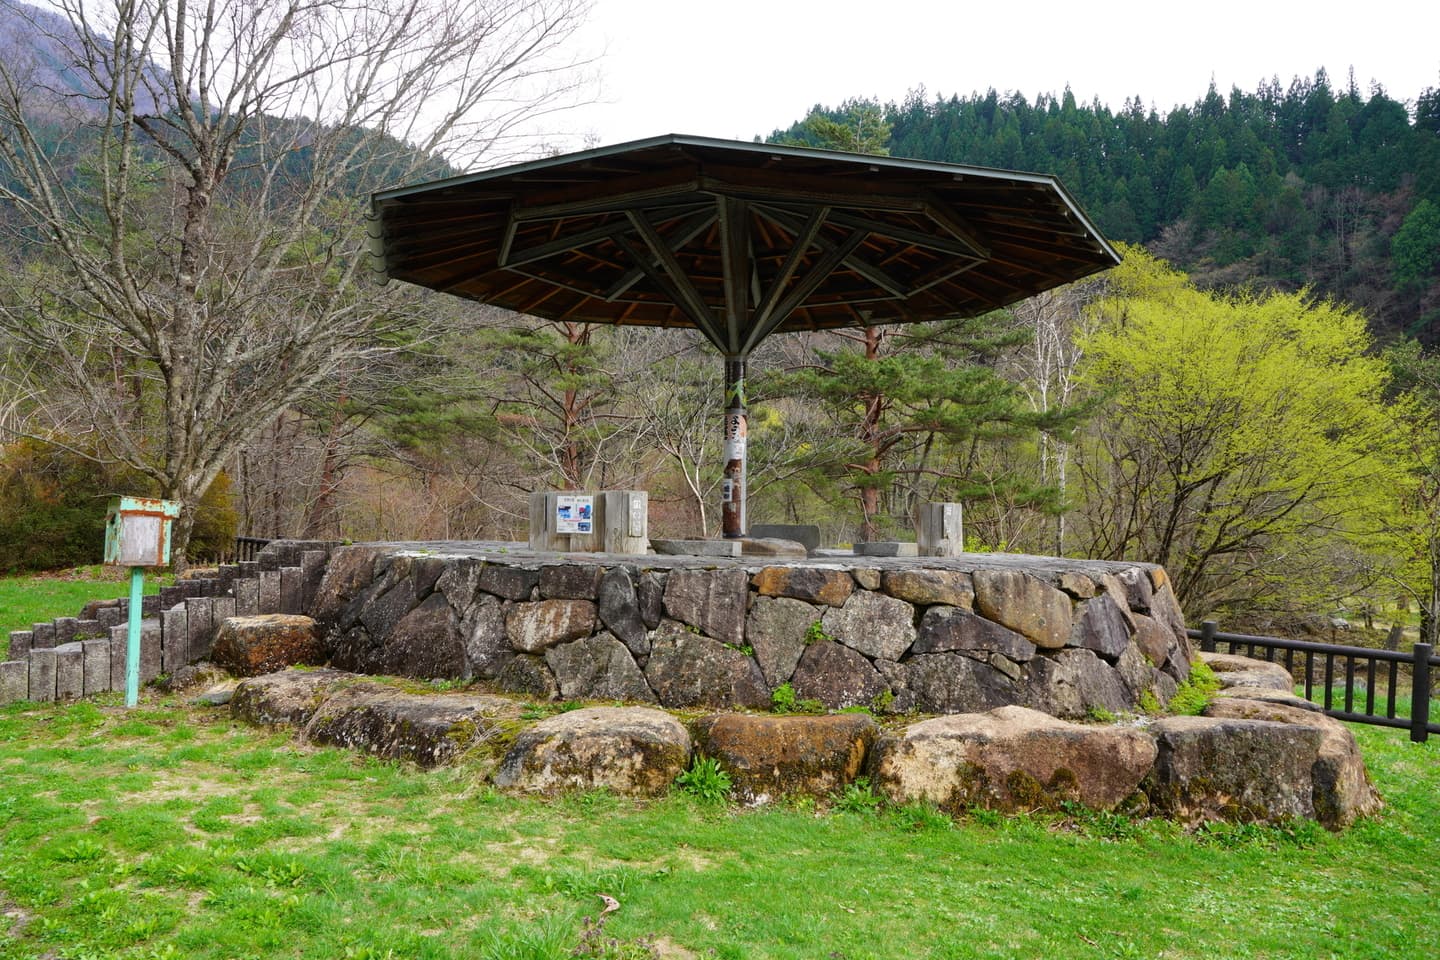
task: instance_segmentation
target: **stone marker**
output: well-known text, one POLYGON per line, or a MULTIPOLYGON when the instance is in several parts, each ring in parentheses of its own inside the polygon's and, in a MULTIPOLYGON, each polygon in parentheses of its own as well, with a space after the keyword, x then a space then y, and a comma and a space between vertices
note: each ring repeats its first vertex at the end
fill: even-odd
POLYGON ((82 642, 82 683, 83 695, 87 697, 113 689, 111 682, 110 641, 106 639, 90 639, 82 642))
POLYGON ((28 699, 29 695, 29 660, 11 660, 0 662, 0 705, 7 704, 28 699))
POLYGON ((84 694, 84 653, 82 643, 75 641, 54 647, 56 688, 55 697, 58 700, 80 699, 84 694))
POLYGON ((657 539, 651 538, 650 547, 658 554, 669 555, 711 557, 740 557, 742 553, 742 546, 739 540, 685 540, 657 539))
POLYGON ((56 654, 54 647, 30 651, 29 660, 28 683, 28 700, 35 702, 53 702, 56 698, 56 654))
POLYGON ((169 673, 188 662, 189 637, 188 614, 187 603, 181 603, 165 611, 163 618, 163 636, 161 665, 161 672, 169 673))
POLYGON ((193 597, 184 602, 187 613, 188 646, 184 659, 176 668, 185 664, 206 658, 210 653, 214 638, 213 601, 210 597, 193 597))
POLYGON ((806 524, 752 524, 749 530, 750 536, 759 539, 776 539, 797 542, 803 546, 807 553, 812 553, 820 546, 820 530, 818 525, 806 524))
POLYGON ((23 657, 32 649, 33 631, 25 630, 9 631, 9 656, 15 660, 23 657))

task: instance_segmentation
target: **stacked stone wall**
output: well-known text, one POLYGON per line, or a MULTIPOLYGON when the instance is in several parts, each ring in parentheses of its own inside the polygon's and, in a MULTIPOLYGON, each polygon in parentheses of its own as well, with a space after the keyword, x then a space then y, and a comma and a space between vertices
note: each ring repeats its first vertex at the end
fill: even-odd
POLYGON ((861 705, 891 712, 965 713, 1021 704, 1061 718, 1134 709, 1148 692, 1164 703, 1188 673, 1191 654, 1181 612, 1163 569, 1157 566, 1008 556, 915 560, 858 558, 854 562, 761 564, 667 557, 545 557, 533 554, 443 555, 366 544, 336 550, 309 611, 320 622, 331 664, 347 671, 429 678, 485 679, 501 690, 543 698, 619 700, 673 707, 767 707, 775 690, 788 683, 797 700, 813 699, 832 709, 861 705))

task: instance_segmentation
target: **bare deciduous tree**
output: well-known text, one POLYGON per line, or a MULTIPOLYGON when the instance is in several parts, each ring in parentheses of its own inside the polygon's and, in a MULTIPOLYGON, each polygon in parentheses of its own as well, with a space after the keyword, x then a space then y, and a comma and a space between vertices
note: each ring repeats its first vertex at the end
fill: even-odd
POLYGON ((0 191, 13 241, 36 246, 35 268, 10 279, 0 301, 0 327, 29 348, 34 382, 73 393, 86 418, 85 452, 140 468, 163 495, 186 505, 174 539, 180 564, 201 493, 246 439, 345 365, 354 367, 425 338, 418 290, 372 287, 363 282, 365 229, 359 197, 382 186, 444 174, 452 161, 470 164, 513 156, 526 123, 572 99, 582 81, 565 43, 587 9, 587 0, 217 0, 203 6, 179 0, 54 0, 61 17, 0 0, 0 12, 27 23, 60 70, 9 49, 0 61, 0 191))

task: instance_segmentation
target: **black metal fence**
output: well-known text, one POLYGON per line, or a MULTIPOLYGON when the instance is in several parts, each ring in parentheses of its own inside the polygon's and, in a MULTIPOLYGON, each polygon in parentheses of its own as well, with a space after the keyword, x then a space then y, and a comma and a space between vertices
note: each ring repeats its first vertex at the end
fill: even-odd
POLYGON ((1410 653, 1387 650, 1218 632, 1216 621, 1204 621, 1201 629, 1187 631, 1189 636, 1200 641, 1202 651, 1213 652, 1223 643, 1230 652, 1281 664, 1296 678, 1298 661, 1304 674, 1295 681, 1306 700, 1322 704, 1326 714, 1342 720, 1410 730, 1410 740, 1425 743, 1429 733, 1440 734, 1440 723, 1430 723, 1432 645, 1418 642, 1410 653), (1411 689, 1409 716, 1397 716, 1397 690, 1404 675, 1409 675, 1411 689), (1377 686, 1383 685, 1384 695, 1377 708, 1377 686))

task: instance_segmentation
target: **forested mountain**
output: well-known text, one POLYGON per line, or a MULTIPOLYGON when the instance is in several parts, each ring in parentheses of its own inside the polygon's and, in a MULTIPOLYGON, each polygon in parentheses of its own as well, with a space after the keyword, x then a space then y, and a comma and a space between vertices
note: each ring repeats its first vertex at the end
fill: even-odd
MULTIPOLYGON (((1379 86, 1363 94, 1352 80, 1338 88, 1322 70, 1314 78, 1262 84, 1255 92, 1209 90, 1191 106, 1177 106, 1163 115, 1134 97, 1116 111, 1097 101, 1080 105, 1070 91, 1029 100, 1014 92, 928 98, 921 88, 898 104, 850 99, 836 108, 817 106, 811 115, 853 126, 880 118, 890 155, 1057 174, 1110 238, 1144 244, 1209 288, 1249 284, 1292 292, 1302 288, 1362 307, 1380 335, 1406 334, 1433 344, 1440 340, 1440 87, 1428 88, 1413 101, 1397 100, 1379 86)), ((813 143, 812 129, 802 120, 770 138, 813 143)))

